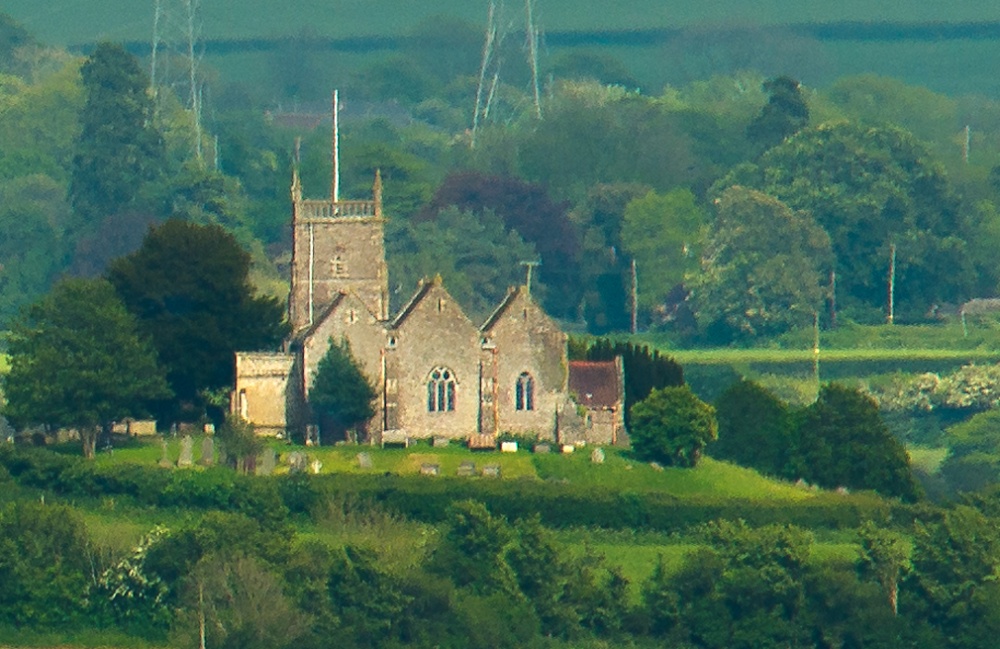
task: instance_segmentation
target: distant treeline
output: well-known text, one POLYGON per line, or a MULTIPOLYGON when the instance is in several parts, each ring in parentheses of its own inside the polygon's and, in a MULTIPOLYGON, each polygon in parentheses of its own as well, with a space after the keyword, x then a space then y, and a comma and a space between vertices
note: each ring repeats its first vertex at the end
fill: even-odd
MULTIPOLYGON (((835 21, 755 27, 761 30, 775 30, 825 41, 895 42, 901 41, 988 40, 1000 38, 1000 21, 930 22, 889 22, 835 21)), ((246 52, 267 52, 277 50, 293 39, 299 46, 316 51, 332 51, 358 53, 401 50, 412 46, 413 36, 384 36, 372 35, 337 38, 291 36, 231 39, 206 39, 200 44, 205 54, 216 55, 246 52)), ((693 32, 715 31, 721 34, 740 31, 745 28, 723 26, 715 27, 699 27, 630 29, 626 30, 585 30, 549 31, 544 34, 545 44, 555 47, 605 46, 645 47, 668 43, 693 32)), ((149 56, 151 44, 147 41, 130 41, 125 43, 126 49, 137 56, 149 56)), ((71 51, 87 54, 95 47, 95 42, 70 46, 71 51)))

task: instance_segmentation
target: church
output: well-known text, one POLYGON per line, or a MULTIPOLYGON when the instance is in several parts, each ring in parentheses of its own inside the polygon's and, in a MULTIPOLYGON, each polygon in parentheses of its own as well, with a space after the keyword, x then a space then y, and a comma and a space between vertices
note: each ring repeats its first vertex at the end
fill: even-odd
POLYGON ((571 363, 567 356, 567 336, 531 297, 530 286, 512 287, 484 323, 472 323, 438 277, 422 280, 411 299, 394 316, 389 313, 387 265, 385 259, 381 176, 376 172, 371 200, 341 200, 339 196, 335 123, 333 180, 330 199, 304 200, 297 168, 292 181, 292 253, 288 315, 292 331, 281 352, 237 352, 235 360, 236 378, 230 409, 254 425, 259 434, 302 435, 314 422, 308 398, 318 364, 334 341, 347 340, 359 368, 376 391, 375 415, 361 430, 363 440, 372 443, 401 442, 425 438, 486 439, 505 433, 561 443, 624 443, 623 374, 620 360, 603 363, 571 363), (587 393, 573 394, 570 385, 587 393))

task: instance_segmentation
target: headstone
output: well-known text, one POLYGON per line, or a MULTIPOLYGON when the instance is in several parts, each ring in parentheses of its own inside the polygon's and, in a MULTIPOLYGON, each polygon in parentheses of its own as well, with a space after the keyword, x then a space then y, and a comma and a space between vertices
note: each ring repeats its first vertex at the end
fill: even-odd
POLYGON ((362 452, 357 454, 357 460, 359 468, 363 470, 370 470, 374 468, 373 461, 371 454, 366 452, 362 452))
POLYGON ((595 448, 591 453, 591 462, 595 464, 603 464, 605 460, 605 452, 600 448, 595 448))
POLYGON ((421 466, 420 473, 421 475, 436 476, 440 474, 440 464, 423 463, 421 466))
POLYGON ((214 437, 206 437, 202 439, 201 450, 201 456, 198 463, 203 466, 212 466, 215 461, 215 452, 214 437))
POLYGON ((490 465, 485 465, 483 468, 482 474, 484 478, 501 478, 501 469, 500 465, 496 464, 492 464, 490 465))
POLYGON ((258 459, 255 469, 255 474, 259 476, 268 476, 272 474, 275 468, 276 462, 276 457, 274 449, 270 447, 265 447, 258 459))
POLYGON ((849 495, 849 491, 847 487, 841 486, 835 490, 835 494, 844 496, 849 495))
POLYGON ((203 427, 203 433, 210 435, 215 433, 215 425, 212 423, 206 423, 203 427))
POLYGON ((533 452, 537 454, 547 454, 551 452, 551 445, 544 443, 540 443, 533 446, 533 452))
POLYGON ((475 463, 470 461, 464 461, 460 463, 456 474, 460 477, 472 477, 476 475, 476 470, 475 463))
POLYGON ((655 471, 661 472, 664 470, 663 466, 656 462, 650 462, 650 467, 655 471))
POLYGON ((506 453, 516 453, 518 449, 518 442, 514 441, 501 442, 501 452, 506 453))
POLYGON ((289 454, 288 459, 289 469, 290 473, 300 473, 306 470, 307 462, 306 454, 299 451, 296 451, 289 454))
POLYGON ((432 444, 434 448, 441 448, 449 446, 450 442, 448 438, 438 436, 434 436, 432 444))
POLYGON ((311 470, 313 474, 319 474, 323 466, 322 462, 316 458, 310 465, 311 470))
POLYGON ((158 463, 161 468, 173 468, 173 463, 169 457, 168 444, 166 439, 161 439, 161 458, 158 463))
POLYGON ((575 446, 570 444, 565 444, 561 446, 561 452, 564 454, 570 454, 574 452, 575 450, 575 446))
POLYGON ((193 462, 193 439, 190 435, 186 435, 181 439, 180 446, 180 454, 177 462, 177 466, 183 468, 192 466, 193 462))

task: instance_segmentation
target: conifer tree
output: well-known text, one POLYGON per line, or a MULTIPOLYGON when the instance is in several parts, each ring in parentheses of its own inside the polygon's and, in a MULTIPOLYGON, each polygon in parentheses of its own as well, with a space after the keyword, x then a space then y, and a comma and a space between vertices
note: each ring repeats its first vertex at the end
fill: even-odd
POLYGON ((335 434, 342 435, 352 428, 370 419, 375 413, 373 402, 376 396, 375 390, 363 375, 351 353, 349 342, 345 339, 338 343, 332 340, 328 351, 318 364, 315 380, 309 393, 309 401, 319 422, 333 428, 335 434))

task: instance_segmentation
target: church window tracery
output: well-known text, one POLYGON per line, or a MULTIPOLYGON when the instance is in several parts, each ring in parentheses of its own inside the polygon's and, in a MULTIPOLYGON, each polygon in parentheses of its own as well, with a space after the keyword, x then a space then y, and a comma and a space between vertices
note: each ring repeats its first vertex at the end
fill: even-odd
POLYGON ((430 373, 427 385, 427 406, 429 412, 446 412, 455 410, 456 384, 453 373, 449 369, 440 367, 435 369, 430 373))

